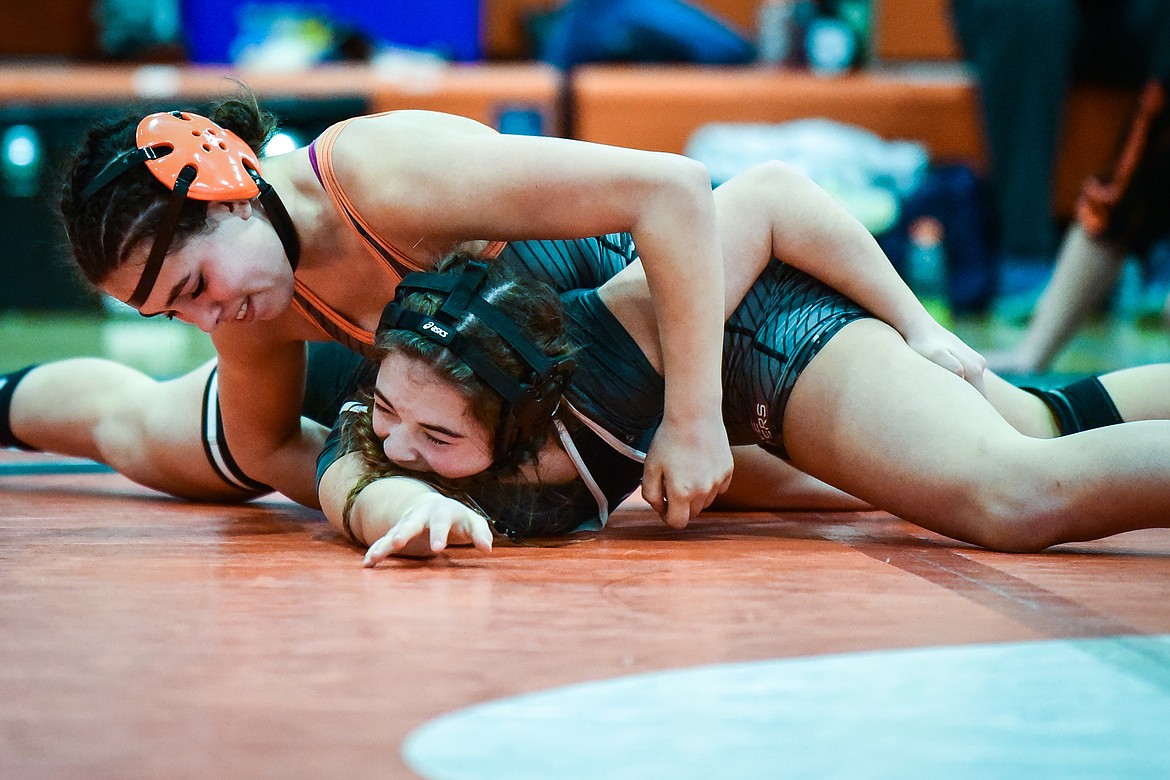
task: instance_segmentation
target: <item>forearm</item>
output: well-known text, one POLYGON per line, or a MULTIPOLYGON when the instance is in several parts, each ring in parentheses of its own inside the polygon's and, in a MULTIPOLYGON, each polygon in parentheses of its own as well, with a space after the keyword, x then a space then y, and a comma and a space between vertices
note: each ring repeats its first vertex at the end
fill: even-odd
POLYGON ((714 206, 706 170, 700 167, 688 172, 695 181, 685 181, 660 192, 661 203, 649 202, 633 234, 643 265, 659 333, 663 374, 666 380, 665 417, 692 420, 720 409, 724 272, 714 206))
POLYGON ((325 441, 327 429, 313 421, 301 417, 299 429, 292 435, 279 441, 268 440, 257 435, 251 442, 241 442, 241 446, 233 445, 232 452, 242 470, 250 477, 265 484, 298 503, 316 509, 319 505, 318 495, 315 489, 317 457, 325 441))
POLYGON ((770 199, 776 210, 772 222, 774 256, 814 276, 850 298, 896 329, 904 336, 925 325, 933 325, 934 321, 897 272, 868 230, 816 184, 798 172, 790 171, 785 175, 784 190, 781 195, 770 199))
POLYGON ((344 533, 344 511, 350 491, 362 477, 363 471, 360 456, 356 453, 349 453, 338 458, 326 468, 319 481, 317 488, 320 507, 332 527, 344 533))
POLYGON ((247 476, 268 485, 298 503, 315 508, 319 506, 316 495, 316 462, 329 431, 324 426, 301 416, 307 371, 306 347, 303 341, 266 333, 267 322, 234 329, 230 326, 217 329, 213 336, 217 357, 218 406, 224 432, 232 457, 247 476))
POLYGON ((360 544, 368 546, 391 530, 402 516, 420 498, 437 494, 432 487, 421 481, 405 477, 387 477, 375 480, 360 490, 349 507, 348 518, 345 511, 351 493, 365 475, 359 455, 351 453, 341 457, 326 470, 318 487, 321 507, 331 525, 360 544))

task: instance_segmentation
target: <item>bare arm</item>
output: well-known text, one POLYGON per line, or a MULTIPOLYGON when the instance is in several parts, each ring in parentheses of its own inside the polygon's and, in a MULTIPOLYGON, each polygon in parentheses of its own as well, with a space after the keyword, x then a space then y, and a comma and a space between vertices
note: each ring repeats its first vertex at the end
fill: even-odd
POLYGON ((867 229, 815 183, 791 167, 778 162, 755 167, 737 179, 737 190, 720 203, 720 221, 724 244, 724 257, 729 269, 729 286, 740 287, 740 298, 750 284, 746 277, 757 266, 759 254, 774 256, 806 272, 844 294, 896 329, 916 351, 982 389, 985 360, 933 319, 899 275, 867 229))
MULTIPOLYGON (((724 313, 729 314, 739 303, 773 256, 801 269, 848 295, 880 318, 895 326, 911 346, 928 358, 982 386, 983 359, 935 322, 902 280, 867 230, 811 180, 787 165, 777 163, 758 166, 728 181, 716 190, 717 219, 725 271, 724 313)), ((645 283, 632 267, 602 287, 603 299, 643 349, 652 364, 660 365, 655 322, 644 314, 645 283)))
POLYGON ((290 498, 307 506, 318 507, 318 501, 314 488, 316 460, 327 434, 327 428, 301 417, 306 358, 304 342, 290 339, 274 332, 278 326, 271 323, 253 323, 246 325, 229 324, 217 329, 213 335, 218 357, 219 402, 229 450, 247 476, 266 484, 290 498))
POLYGON ((357 124, 344 136, 350 159, 339 143, 338 165, 354 173, 364 164, 372 201, 382 203, 365 216, 376 224, 394 224, 402 245, 430 249, 432 255, 469 238, 508 240, 579 237, 626 231, 632 234, 644 265, 656 321, 663 324, 661 336, 666 393, 665 416, 647 458, 648 499, 670 524, 680 528, 728 485, 732 462, 720 416, 723 268, 709 177, 703 165, 683 157, 559 139, 503 136, 468 121, 407 111, 393 127, 357 124), (392 160, 377 162, 361 152, 377 143, 396 149, 392 160), (385 195, 373 198, 374 181, 385 195))
POLYGON ((363 564, 370 567, 390 556, 427 557, 436 554, 449 545, 473 544, 482 552, 491 552, 492 534, 486 518, 460 502, 444 497, 424 482, 404 477, 392 477, 376 480, 364 488, 355 499, 350 509, 347 529, 344 511, 350 488, 363 474, 359 456, 349 453, 336 460, 323 474, 319 488, 322 508, 332 526, 368 548, 363 564))

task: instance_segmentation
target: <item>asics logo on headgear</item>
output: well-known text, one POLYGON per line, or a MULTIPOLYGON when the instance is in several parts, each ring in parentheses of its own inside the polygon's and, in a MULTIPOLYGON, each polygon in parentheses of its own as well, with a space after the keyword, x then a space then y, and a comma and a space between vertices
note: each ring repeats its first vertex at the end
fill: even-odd
POLYGON ((446 329, 442 327, 432 320, 428 320, 421 325, 421 330, 432 332, 439 337, 445 339, 450 336, 450 332, 446 329))

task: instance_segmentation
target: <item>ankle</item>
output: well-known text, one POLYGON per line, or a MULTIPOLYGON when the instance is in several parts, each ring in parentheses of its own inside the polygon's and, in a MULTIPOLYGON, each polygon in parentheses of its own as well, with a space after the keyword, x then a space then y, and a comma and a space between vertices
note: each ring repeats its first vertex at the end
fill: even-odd
POLYGON ((38 449, 17 438, 12 430, 10 417, 13 397, 17 386, 23 378, 38 366, 34 364, 5 375, 0 375, 0 448, 15 448, 30 451, 35 451, 38 449))

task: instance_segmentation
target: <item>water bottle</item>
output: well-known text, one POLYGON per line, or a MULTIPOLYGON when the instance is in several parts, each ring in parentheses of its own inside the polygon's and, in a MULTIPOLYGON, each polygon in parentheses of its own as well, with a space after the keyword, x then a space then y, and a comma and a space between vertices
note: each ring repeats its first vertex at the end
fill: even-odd
POLYGON ((796 4, 795 0, 764 0, 758 12, 757 49, 757 60, 764 64, 777 66, 789 64, 795 59, 798 40, 797 35, 796 4))
POLYGON ((951 321, 951 313, 948 300, 946 259, 943 241, 943 227, 940 221, 932 217, 920 217, 911 224, 909 230, 909 243, 905 265, 907 283, 931 316, 942 325, 949 326, 951 321))

